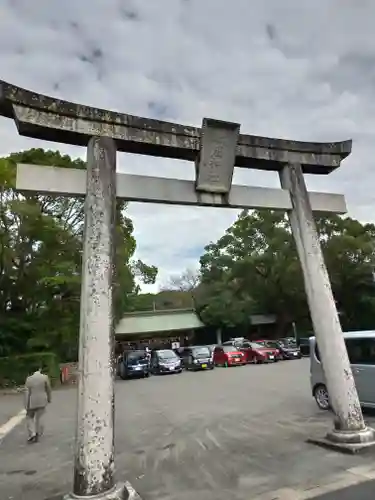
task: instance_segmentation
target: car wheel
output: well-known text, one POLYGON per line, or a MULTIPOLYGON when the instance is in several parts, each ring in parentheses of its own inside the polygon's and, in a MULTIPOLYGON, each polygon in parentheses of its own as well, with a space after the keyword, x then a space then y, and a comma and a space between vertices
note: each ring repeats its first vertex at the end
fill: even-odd
POLYGON ((322 384, 318 384, 314 389, 313 394, 316 402, 318 406, 321 410, 328 410, 330 409, 330 405, 328 392, 326 386, 322 384))

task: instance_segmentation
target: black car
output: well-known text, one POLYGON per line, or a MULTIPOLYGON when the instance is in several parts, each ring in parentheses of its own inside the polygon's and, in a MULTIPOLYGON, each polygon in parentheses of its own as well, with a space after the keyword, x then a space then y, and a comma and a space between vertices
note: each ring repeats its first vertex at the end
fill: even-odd
POLYGON ((151 356, 151 372, 154 374, 163 374, 182 373, 182 364, 181 360, 177 354, 173 350, 169 349, 153 350, 151 356))
POLYGON ((119 361, 118 372, 120 376, 123 380, 130 378, 142 378, 149 377, 150 373, 150 367, 148 358, 146 352, 142 350, 133 351, 125 352, 119 361))
POLYGON ((310 355, 310 343, 309 338, 299 338, 298 341, 299 348, 302 356, 305 357, 311 356, 310 355))
POLYGON ((278 343, 278 348, 280 352, 282 359, 286 360, 295 359, 300 359, 302 356, 301 352, 299 348, 295 343, 289 343, 282 340, 281 339, 278 343))
POLYGON ((191 347, 185 348, 182 354, 183 363, 184 367, 188 370, 205 370, 209 369, 211 370, 214 368, 213 359, 210 349, 206 346, 193 346, 191 347))

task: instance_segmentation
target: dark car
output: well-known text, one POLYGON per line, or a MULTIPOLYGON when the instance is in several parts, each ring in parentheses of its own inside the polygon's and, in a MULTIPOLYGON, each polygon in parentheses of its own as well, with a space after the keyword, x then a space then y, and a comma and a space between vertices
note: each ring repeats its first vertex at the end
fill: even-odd
POLYGON ((301 355, 304 357, 309 357, 310 355, 310 343, 309 338, 299 338, 298 341, 298 345, 300 349, 301 355))
POLYGON ((289 343, 284 340, 281 340, 277 342, 277 343, 282 359, 285 360, 296 359, 300 359, 302 356, 301 352, 298 346, 294 343, 289 343))
POLYGON ((153 350, 151 356, 151 372, 154 374, 163 374, 182 373, 182 364, 181 360, 177 354, 173 350, 169 349, 153 350))
POLYGON ((208 346, 194 346, 185 348, 182 354, 183 363, 184 367, 188 370, 205 370, 210 369, 211 371, 214 367, 213 361, 213 357, 210 350, 208 346))
POLYGON ((277 340, 279 342, 285 344, 290 344, 296 346, 297 346, 297 343, 295 338, 293 337, 284 337, 286 338, 281 338, 277 340))
POLYGON ((118 372, 120 376, 123 380, 130 378, 140 378, 149 377, 150 373, 150 367, 148 358, 146 352, 142 350, 133 351, 125 352, 122 356, 119 361, 118 372))

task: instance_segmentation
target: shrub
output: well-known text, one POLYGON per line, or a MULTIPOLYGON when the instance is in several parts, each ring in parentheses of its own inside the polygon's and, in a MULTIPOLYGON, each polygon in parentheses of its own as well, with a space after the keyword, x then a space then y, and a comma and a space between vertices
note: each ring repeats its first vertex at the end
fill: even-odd
POLYGON ((5 357, 0 357, 0 387, 5 387, 20 386, 24 384, 26 377, 41 367, 45 373, 49 375, 52 384, 54 384, 60 379, 60 374, 59 363, 57 357, 54 353, 46 352, 34 353, 5 357))

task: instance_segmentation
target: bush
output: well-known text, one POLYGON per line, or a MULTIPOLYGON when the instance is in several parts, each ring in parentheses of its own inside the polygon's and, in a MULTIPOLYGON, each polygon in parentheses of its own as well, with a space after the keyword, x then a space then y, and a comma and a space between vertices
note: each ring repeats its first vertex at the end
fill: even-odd
POLYGON ((20 386, 24 384, 27 376, 30 375, 39 368, 43 368, 44 372, 49 375, 52 384, 55 384, 60 378, 60 372, 58 358, 54 353, 46 352, 40 353, 33 353, 15 356, 4 357, 0 357, 0 387, 5 387, 20 386))

